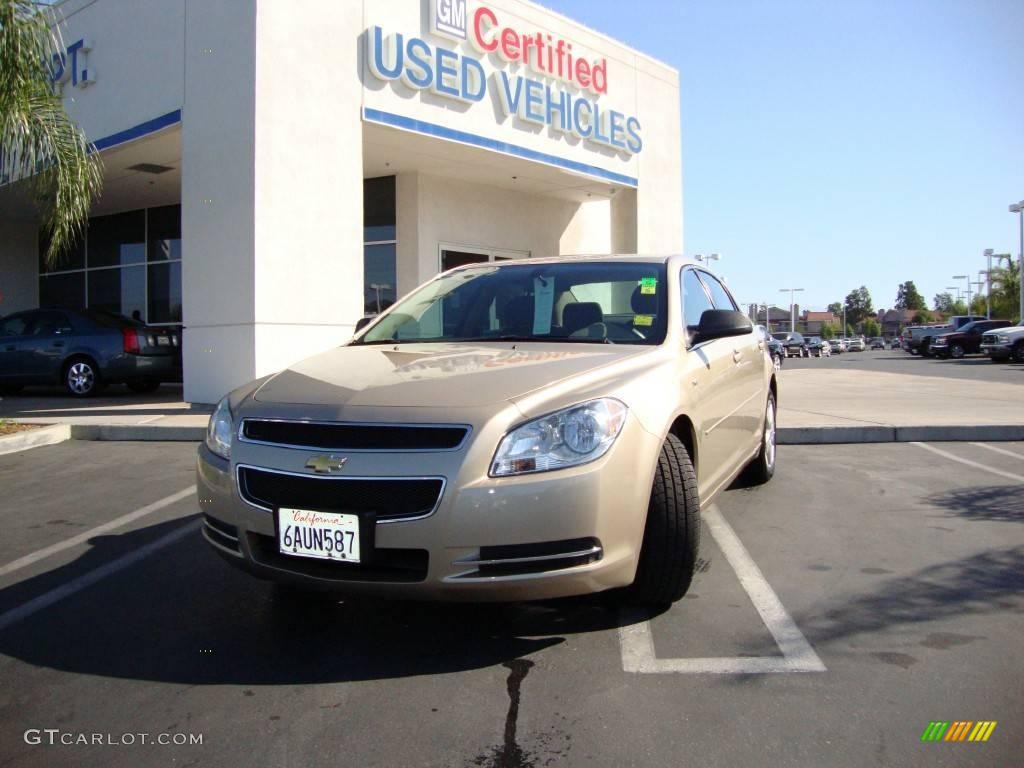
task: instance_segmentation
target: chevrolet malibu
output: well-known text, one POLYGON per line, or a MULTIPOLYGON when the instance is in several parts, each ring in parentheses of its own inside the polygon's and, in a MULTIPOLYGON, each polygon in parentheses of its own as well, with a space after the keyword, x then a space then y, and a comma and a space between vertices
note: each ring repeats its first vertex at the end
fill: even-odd
POLYGON ((543 259, 464 266, 441 274, 388 309, 343 345, 236 389, 217 404, 198 455, 197 470, 206 541, 228 561, 258 577, 300 587, 385 597, 478 600, 514 600, 549 598, 620 588, 631 601, 664 604, 681 598, 691 583, 699 547, 700 510, 745 469, 753 482, 766 482, 776 470, 776 379, 764 342, 718 277, 681 257, 614 256, 543 259))

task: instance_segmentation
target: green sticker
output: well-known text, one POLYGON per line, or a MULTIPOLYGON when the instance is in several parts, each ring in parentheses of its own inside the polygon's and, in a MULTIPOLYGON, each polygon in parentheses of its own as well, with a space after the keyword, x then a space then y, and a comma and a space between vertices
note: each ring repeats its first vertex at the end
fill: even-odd
POLYGON ((640 280, 641 294, 644 295, 652 295, 656 293, 657 279, 656 277, 645 277, 640 280))
POLYGON ((654 317, 650 315, 635 315, 634 317, 633 324, 636 326, 653 326, 654 317))

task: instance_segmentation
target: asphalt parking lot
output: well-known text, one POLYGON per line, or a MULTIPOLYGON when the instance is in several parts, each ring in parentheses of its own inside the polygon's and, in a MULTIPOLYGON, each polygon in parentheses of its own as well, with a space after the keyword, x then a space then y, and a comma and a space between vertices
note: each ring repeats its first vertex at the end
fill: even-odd
POLYGON ((766 487, 729 489, 706 511, 700 570, 688 597, 657 616, 622 608, 606 596, 533 604, 478 606, 367 602, 296 602, 222 564, 199 537, 192 471, 194 444, 69 442, 0 457, 0 680, 0 764, 7 766, 269 765, 438 766, 662 765, 1001 766, 1019 762, 1024 671, 1018 660, 1024 617, 1024 443, 780 446, 778 474, 766 487), (921 743, 922 732, 933 721, 998 721, 988 741, 921 743), (202 735, 202 745, 142 744, 138 734, 202 735), (62 735, 101 734, 114 744, 60 745, 62 735), (58 744, 47 745, 45 729, 57 729, 58 744), (38 730, 41 744, 25 743, 29 729, 38 730))
POLYGON ((878 372, 999 382, 1013 384, 1024 384, 1024 365, 1007 361, 994 363, 986 356, 970 355, 959 360, 928 358, 910 354, 902 350, 874 350, 861 352, 847 352, 824 358, 790 358, 784 361, 784 369, 814 368, 847 370, 856 369, 878 372))

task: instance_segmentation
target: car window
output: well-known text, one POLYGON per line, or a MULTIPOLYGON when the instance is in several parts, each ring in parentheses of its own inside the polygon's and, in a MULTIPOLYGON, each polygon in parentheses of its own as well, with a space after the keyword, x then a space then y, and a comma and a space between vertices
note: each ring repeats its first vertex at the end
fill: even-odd
POLYGON ((14 315, 0 321, 0 336, 19 336, 24 334, 28 325, 28 317, 24 315, 14 315))
POLYGON ((737 306, 718 279, 706 272, 700 272, 701 279, 707 286, 715 308, 722 310, 738 310, 737 306))
POLYGON ((62 313, 50 311, 43 311, 35 314, 28 330, 29 335, 36 336, 45 336, 52 335, 58 332, 67 332, 71 330, 71 327, 66 316, 62 313))
POLYGON ((390 308, 385 316, 352 344, 407 342, 436 342, 524 340, 569 343, 600 343, 661 344, 667 329, 667 306, 664 263, 649 262, 570 262, 543 264, 518 263, 501 266, 491 264, 461 268, 438 277, 390 308))
POLYGON ((682 285, 684 322, 689 330, 695 330, 699 324, 703 312, 714 308, 703 283, 698 277, 696 271, 687 268, 683 273, 682 285))

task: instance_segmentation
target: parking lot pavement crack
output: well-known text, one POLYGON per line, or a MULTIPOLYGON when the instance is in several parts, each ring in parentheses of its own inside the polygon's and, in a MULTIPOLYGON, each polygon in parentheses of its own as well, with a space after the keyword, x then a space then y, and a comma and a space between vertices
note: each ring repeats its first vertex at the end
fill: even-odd
POLYGON ((509 705, 505 722, 503 744, 493 749, 491 754, 479 757, 474 761, 475 765, 490 768, 529 768, 536 763, 534 756, 519 745, 517 739, 517 729, 522 683, 535 662, 524 659, 512 659, 501 664, 510 670, 506 683, 509 705))
POLYGON ((889 422, 880 422, 860 417, 856 418, 847 417, 832 413, 828 413, 803 409, 791 408, 786 408, 783 412, 783 416, 786 412, 793 413, 806 414, 826 417, 853 423, 858 424, 868 424, 876 426, 889 427, 894 425, 889 422))

